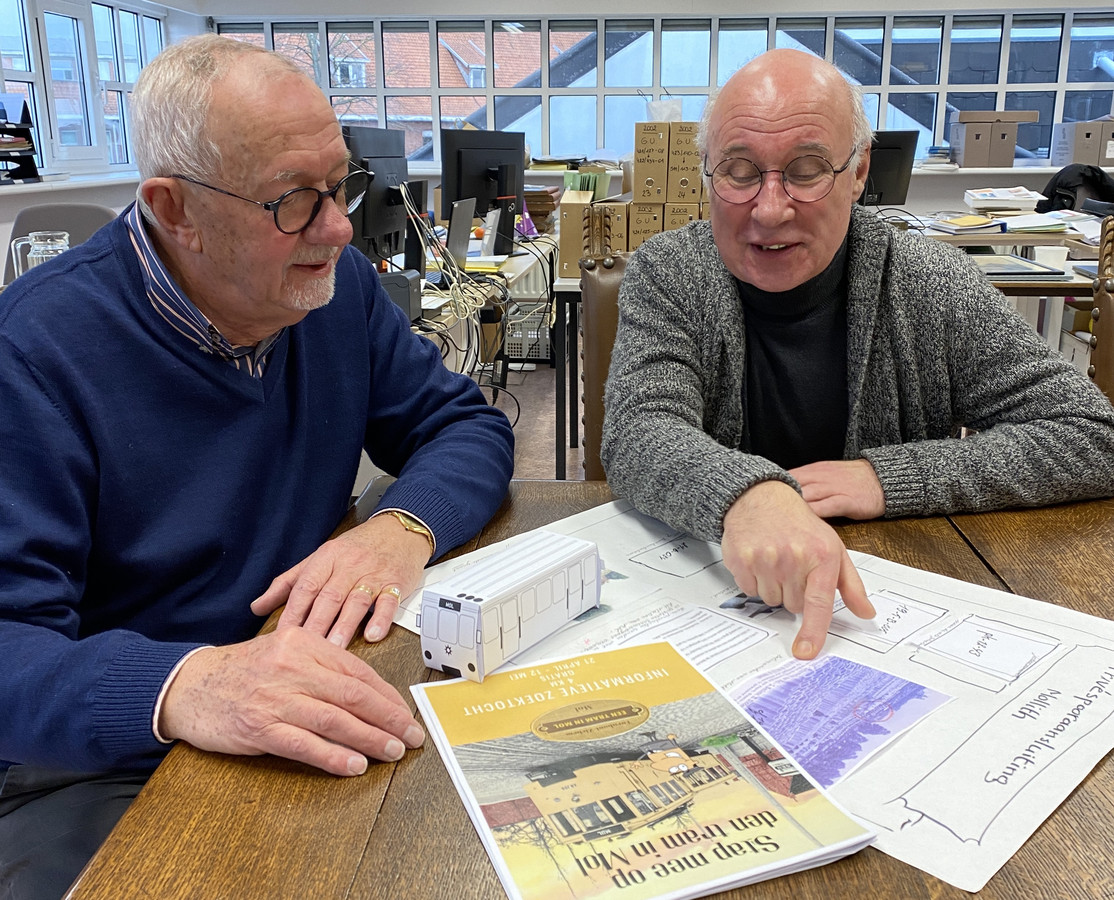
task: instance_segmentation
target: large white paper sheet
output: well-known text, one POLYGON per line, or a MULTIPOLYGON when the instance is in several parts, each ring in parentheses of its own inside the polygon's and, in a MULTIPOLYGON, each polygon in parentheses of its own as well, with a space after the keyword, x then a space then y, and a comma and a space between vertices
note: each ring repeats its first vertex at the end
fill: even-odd
MULTIPOLYGON (((904 566, 864 554, 851 553, 879 615, 864 623, 838 605, 825 651, 955 699, 928 710, 889 743, 869 749, 842 772, 830 793, 878 831, 877 848, 965 890, 978 891, 1114 745, 1114 622, 904 566)), ((750 678, 789 661, 796 617, 741 594, 722 562, 719 546, 684 535, 618 501, 549 525, 545 529, 596 541, 605 565, 601 605, 514 661, 519 664, 571 653, 663 639, 671 640, 727 690, 739 689, 750 678)), ((428 584, 510 543, 513 539, 426 570, 428 584)), ((395 621, 415 632, 421 591, 404 601, 395 621)))

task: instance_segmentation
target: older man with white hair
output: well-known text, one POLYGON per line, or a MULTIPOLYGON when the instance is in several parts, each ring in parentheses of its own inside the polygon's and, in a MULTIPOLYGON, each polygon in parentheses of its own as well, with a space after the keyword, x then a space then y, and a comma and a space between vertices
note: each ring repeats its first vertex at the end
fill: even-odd
POLYGON ((701 134, 711 219, 651 238, 630 259, 620 293, 619 323, 606 392, 601 456, 612 488, 644 512, 705 539, 721 541, 725 563, 743 591, 802 616, 792 652, 809 659, 823 648, 837 590, 848 609, 862 617, 874 615, 861 580, 827 517, 873 518, 1040 505, 1114 494, 1114 410, 1096 387, 1044 343, 960 251, 913 233, 899 231, 856 204, 868 174, 871 133, 858 91, 833 66, 806 52, 774 49, 742 67, 709 102, 701 134))
POLYGON ((424 564, 477 533, 503 499, 512 468, 513 432, 470 379, 445 370, 437 347, 415 334, 380 284, 373 266, 350 246, 349 214, 361 200, 369 175, 352 165, 336 116, 322 92, 288 60, 244 43, 207 34, 167 49, 141 73, 131 101, 140 174, 139 202, 87 242, 19 278, 0 298, 0 656, 0 892, 6 899, 60 897, 174 740, 233 755, 275 753, 338 775, 360 775, 372 760, 397 760, 425 738, 401 693, 345 648, 358 630, 371 642, 385 635, 400 598, 417 587, 424 564), (329 541, 349 502, 362 450, 396 478, 369 521, 329 541), (260 617, 286 603, 276 631, 257 637, 260 617))

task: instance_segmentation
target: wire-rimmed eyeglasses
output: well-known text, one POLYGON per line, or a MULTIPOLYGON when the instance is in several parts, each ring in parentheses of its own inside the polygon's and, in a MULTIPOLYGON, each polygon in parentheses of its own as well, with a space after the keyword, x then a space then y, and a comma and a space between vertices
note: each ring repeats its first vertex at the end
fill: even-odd
POLYGON ((754 199, 760 193, 766 174, 779 174, 783 190, 791 199, 801 202, 816 202, 827 196, 833 189, 836 177, 847 169, 857 154, 856 149, 841 167, 835 168, 826 158, 815 155, 806 155, 795 158, 782 169, 761 170, 750 160, 740 157, 727 158, 718 163, 712 171, 708 173, 706 158, 704 176, 709 178, 712 188, 720 199, 733 204, 742 204, 754 199))
POLYGON ((258 206, 272 213, 276 227, 285 234, 298 234, 310 226, 319 213, 325 198, 330 198, 349 215, 357 209, 362 201, 373 174, 350 163, 350 172, 331 189, 323 191, 310 187, 300 187, 289 190, 274 200, 263 202, 251 199, 182 174, 175 174, 167 177, 179 179, 258 206))

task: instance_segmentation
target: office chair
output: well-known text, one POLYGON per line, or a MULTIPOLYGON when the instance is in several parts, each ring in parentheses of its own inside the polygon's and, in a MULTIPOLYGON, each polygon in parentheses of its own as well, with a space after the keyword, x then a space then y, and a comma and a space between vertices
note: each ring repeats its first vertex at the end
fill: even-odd
POLYGON ((55 230, 68 232, 70 248, 84 242, 103 226, 113 220, 117 214, 110 208, 96 204, 78 203, 55 203, 24 207, 17 213, 5 252, 4 284, 10 284, 15 277, 15 273, 10 246, 11 241, 28 235, 32 232, 55 230))

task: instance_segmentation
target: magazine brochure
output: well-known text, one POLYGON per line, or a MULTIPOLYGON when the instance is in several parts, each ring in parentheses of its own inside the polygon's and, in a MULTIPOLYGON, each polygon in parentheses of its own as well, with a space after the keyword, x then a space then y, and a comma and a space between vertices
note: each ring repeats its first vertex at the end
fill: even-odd
POLYGON ((671 644, 661 642, 579 655, 489 675, 481 684, 463 679, 415 685, 411 688, 430 733, 511 900, 560 900, 564 898, 692 898, 831 862, 867 845, 875 835, 840 808, 746 713, 717 688, 671 644))

